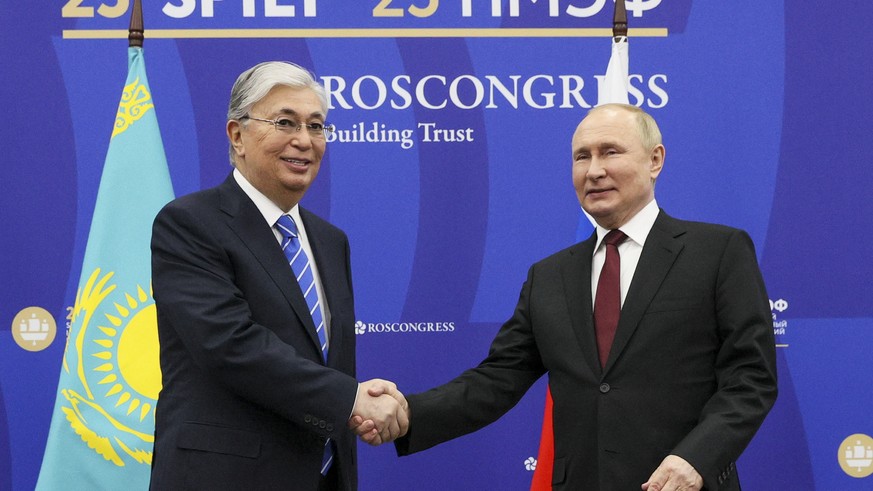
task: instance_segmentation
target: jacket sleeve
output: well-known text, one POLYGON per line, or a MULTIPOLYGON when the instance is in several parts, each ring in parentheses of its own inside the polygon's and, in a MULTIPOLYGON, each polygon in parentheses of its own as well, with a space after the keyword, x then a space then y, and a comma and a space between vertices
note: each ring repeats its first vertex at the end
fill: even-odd
POLYGON ((398 455, 405 455, 427 449, 438 444, 475 431, 495 421, 517 404, 533 383, 545 373, 532 331, 529 312, 529 300, 534 268, 531 268, 513 315, 501 328, 492 343, 487 357, 477 367, 470 369, 443 385, 420 394, 409 395, 408 400, 411 414, 409 434, 395 443, 398 455))
POLYGON ((721 257, 717 277, 715 307, 720 345, 716 354, 716 391, 706 403, 696 426, 674 449, 673 453, 687 460, 703 476, 705 489, 717 490, 724 481, 735 475, 735 461, 749 443, 773 405, 777 395, 775 344, 768 298, 750 237, 743 231, 735 230, 728 238, 721 257))

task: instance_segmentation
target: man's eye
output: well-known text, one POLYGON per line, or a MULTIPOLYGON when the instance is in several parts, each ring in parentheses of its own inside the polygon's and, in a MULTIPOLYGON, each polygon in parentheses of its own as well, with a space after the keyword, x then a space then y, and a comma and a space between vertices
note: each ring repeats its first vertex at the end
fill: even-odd
POLYGON ((297 125, 295 122, 289 119, 285 118, 281 118, 276 120, 276 122, 277 126, 282 127, 296 127, 297 125))
POLYGON ((323 123, 315 122, 317 123, 311 123, 307 124, 307 126, 310 130, 315 131, 321 131, 325 128, 323 123))

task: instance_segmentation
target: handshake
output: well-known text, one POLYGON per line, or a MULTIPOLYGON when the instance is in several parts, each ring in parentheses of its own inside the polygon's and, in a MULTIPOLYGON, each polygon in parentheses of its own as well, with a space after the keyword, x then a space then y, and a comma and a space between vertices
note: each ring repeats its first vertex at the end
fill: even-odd
POLYGON ((390 442, 406 434, 409 427, 409 408, 406 399, 393 382, 380 379, 373 379, 359 384, 356 402, 348 425, 364 442, 374 446, 390 442))

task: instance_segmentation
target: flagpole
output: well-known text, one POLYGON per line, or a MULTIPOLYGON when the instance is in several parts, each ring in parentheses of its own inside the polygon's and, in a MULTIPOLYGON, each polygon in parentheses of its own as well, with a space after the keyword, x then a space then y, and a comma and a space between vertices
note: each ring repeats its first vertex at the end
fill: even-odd
POLYGON ((136 47, 141 48, 143 47, 144 33, 142 9, 140 0, 135 0, 131 14, 128 39, 129 41, 129 47, 136 47))
POLYGON ((617 40, 621 37, 626 37, 628 32, 627 17, 625 2, 623 0, 619 0, 615 2, 613 22, 613 35, 615 40, 617 40))
MULTIPOLYGON (((598 105, 609 103, 628 103, 628 77, 627 36, 628 30, 625 0, 616 0, 613 19, 613 35, 612 52, 604 79, 599 82, 598 105)), ((552 476, 554 468, 554 450, 553 401, 549 387, 547 387, 546 397, 539 450, 534 466, 534 475, 531 482, 530 491, 551 491, 552 476)), ((592 217, 586 213, 581 213, 576 239, 582 242, 591 231, 595 223, 592 217)))
POLYGON ((154 410, 160 390, 161 378, 155 308, 151 292, 150 249, 151 225, 158 212, 174 195, 142 52, 144 33, 141 1, 135 0, 132 5, 126 63, 128 68, 113 124, 96 198, 70 323, 69 342, 65 350, 51 423, 36 489, 40 491, 63 489, 148 489, 154 440, 154 410), (113 387, 98 388, 109 382, 113 387))
POLYGON ((599 84, 598 105, 609 103, 628 103, 629 80, 628 73, 628 21, 625 0, 616 0, 614 7, 613 24, 613 38, 611 54, 606 73, 599 84))

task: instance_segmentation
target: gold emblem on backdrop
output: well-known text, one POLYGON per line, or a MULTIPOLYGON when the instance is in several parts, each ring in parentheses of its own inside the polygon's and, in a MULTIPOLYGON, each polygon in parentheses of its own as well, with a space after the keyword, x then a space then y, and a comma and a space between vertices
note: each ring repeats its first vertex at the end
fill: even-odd
POLYGON ((138 77, 132 83, 125 86, 123 92, 119 105, 113 132, 111 138, 126 131, 133 123, 143 117, 148 111, 154 107, 150 93, 145 85, 139 83, 138 77))
POLYGON ((112 281, 113 272, 104 273, 98 268, 92 272, 85 285, 77 293, 72 315, 72 330, 64 360, 64 369, 70 376, 65 378, 60 390, 67 402, 61 409, 73 430, 87 446, 118 467, 130 461, 150 466, 152 457, 154 409, 161 386, 156 310, 151 292, 138 285, 132 292, 121 292, 112 281))
POLYGON ((54 341, 57 331, 57 325, 53 316, 45 309, 33 306, 21 310, 15 317, 11 329, 12 334, 15 341, 20 347, 28 351, 34 352, 43 350, 49 346, 54 341))
POLYGON ((857 478, 865 478, 873 474, 873 438, 865 434, 858 433, 851 435, 842 441, 839 448, 838 455, 839 463, 843 471, 850 476, 857 478))

